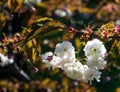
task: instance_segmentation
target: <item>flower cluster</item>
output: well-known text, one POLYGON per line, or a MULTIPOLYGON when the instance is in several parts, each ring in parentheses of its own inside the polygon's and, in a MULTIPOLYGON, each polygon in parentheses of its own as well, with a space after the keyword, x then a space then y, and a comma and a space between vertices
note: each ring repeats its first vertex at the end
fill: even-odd
POLYGON ((106 52, 106 50, 103 44, 100 40, 96 39, 95 39, 91 41, 88 41, 84 49, 83 49, 85 53, 87 63, 85 64, 81 64, 83 63, 79 62, 75 56, 75 49, 73 45, 70 42, 66 41, 61 42, 63 43, 58 43, 56 46, 55 51, 54 53, 50 52, 46 52, 46 53, 42 55, 42 59, 43 63, 46 63, 46 68, 47 66, 50 70, 51 66, 53 70, 56 68, 60 68, 65 71, 67 76, 71 78, 71 79, 78 80, 85 82, 90 82, 90 85, 93 79, 96 79, 99 83, 100 79, 101 76, 100 75, 102 74, 99 70, 104 68, 106 64, 105 56, 106 52))
POLYGON ((105 61, 104 57, 105 59, 106 49, 101 41, 97 39, 95 39, 91 41, 88 41, 84 49, 83 49, 85 53, 85 55, 87 58, 87 65, 92 68, 95 68, 100 69, 104 68, 104 67, 106 63, 106 59, 105 61))
POLYGON ((6 56, 0 53, 0 66, 3 67, 9 65, 7 64, 12 64, 14 62, 13 58, 8 58, 8 56, 6 56))

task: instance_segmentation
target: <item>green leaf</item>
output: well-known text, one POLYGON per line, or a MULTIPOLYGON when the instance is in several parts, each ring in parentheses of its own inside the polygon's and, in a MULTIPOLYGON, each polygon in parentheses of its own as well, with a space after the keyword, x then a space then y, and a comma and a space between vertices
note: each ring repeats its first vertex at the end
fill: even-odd
POLYGON ((45 18, 40 18, 34 21, 33 24, 29 27, 34 31, 38 29, 38 28, 42 26, 46 23, 50 21, 54 21, 53 20, 52 18, 44 17, 45 18))
POLYGON ((64 32, 65 33, 66 32, 62 29, 56 29, 54 30, 53 30, 42 35, 42 38, 50 39, 62 36, 64 32))
POLYGON ((25 39, 25 43, 34 38, 41 37, 42 39, 42 35, 44 38, 44 34, 48 35, 49 34, 54 34, 52 33, 50 33, 50 31, 53 32, 52 30, 55 30, 56 29, 57 32, 54 31, 55 34, 56 33, 60 31, 57 31, 57 29, 64 29, 65 28, 64 25, 57 21, 49 21, 49 22, 45 24, 41 27, 35 31, 31 31, 26 37, 25 39), (48 31, 48 34, 45 34, 47 33, 48 31))

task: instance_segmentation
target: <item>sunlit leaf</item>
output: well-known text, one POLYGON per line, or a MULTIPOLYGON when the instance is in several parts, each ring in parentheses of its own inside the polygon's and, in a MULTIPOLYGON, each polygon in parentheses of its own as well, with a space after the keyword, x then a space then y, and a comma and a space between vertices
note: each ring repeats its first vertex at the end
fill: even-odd
POLYGON ((115 30, 115 26, 114 22, 110 22, 110 23, 105 24, 101 26, 98 30, 98 35, 103 36, 105 30, 107 37, 115 35, 113 34, 115 30))
POLYGON ((95 11, 96 10, 92 9, 84 7, 84 8, 80 10, 84 13, 94 13, 95 11))
POLYGON ((8 7, 11 9, 19 9, 22 5, 22 0, 8 0, 8 7))
POLYGON ((30 40, 34 38, 40 38, 38 39, 44 38, 51 35, 53 36, 54 35, 64 31, 65 27, 63 24, 57 21, 53 20, 50 18, 44 18, 40 19, 36 20, 36 22, 34 22, 36 26, 38 22, 39 25, 39 23, 43 23, 41 27, 40 27, 35 30, 34 30, 30 28, 26 29, 28 28, 24 28, 23 32, 24 31, 23 33, 24 35, 24 40, 22 42, 16 43, 16 46, 22 46, 28 42, 30 40), (45 24, 42 22, 47 22, 45 24), (31 30, 28 32, 26 31, 31 30))
POLYGON ((50 86, 52 90, 55 90, 57 86, 57 82, 55 81, 51 81, 50 86))
POLYGON ((75 45, 77 49, 79 49, 81 45, 81 43, 80 38, 76 38, 75 41, 75 45))
POLYGON ((109 30, 114 30, 115 24, 114 26, 114 22, 110 22, 110 23, 105 24, 100 27, 100 29, 104 29, 105 28, 109 30))
POLYGON ((115 0, 115 2, 120 3, 120 0, 115 0))
POLYGON ((74 33, 70 32, 65 32, 62 37, 63 40, 68 40, 73 38, 74 37, 74 33))
POLYGON ((41 46, 39 45, 37 46, 36 47, 37 52, 39 52, 40 54, 41 50, 41 46))
POLYGON ((5 80, 1 80, 0 82, 0 86, 7 86, 7 81, 5 80))
POLYGON ((96 87, 93 86, 88 89, 87 90, 86 92, 97 92, 96 87))
POLYGON ((36 55, 37 57, 36 53, 37 54, 34 47, 33 49, 32 47, 32 61, 36 61, 36 55))
POLYGON ((33 40, 28 41, 24 47, 23 47, 26 54, 28 58, 32 61, 33 61, 34 64, 35 62, 35 60, 36 62, 39 57, 40 52, 41 54, 41 47, 39 43, 37 43, 35 39, 31 39, 33 40))
POLYGON ((48 79, 47 77, 46 79, 42 81, 42 85, 44 85, 44 86, 48 84, 50 81, 49 77, 48 79))
POLYGON ((116 87, 116 92, 120 92, 120 87, 118 87, 117 89, 116 87))
POLYGON ((52 38, 50 39, 55 38, 62 36, 65 31, 62 29, 54 29, 56 30, 52 30, 48 32, 43 34, 42 38, 48 38, 46 39, 52 38))
POLYGON ((44 17, 45 18, 40 18, 34 21, 36 22, 33 23, 38 23, 46 21, 52 21, 53 19, 52 18, 44 17))
POLYGON ((120 55, 120 41, 117 41, 116 45, 119 51, 118 51, 120 55))
POLYGON ((50 21, 54 21, 53 20, 52 18, 45 17, 43 18, 39 18, 33 22, 31 26, 30 26, 33 31, 37 30, 38 28, 42 26, 46 23, 50 21))
POLYGON ((116 39, 111 45, 110 51, 113 50, 116 45, 117 41, 116 39))
POLYGON ((68 78, 64 77, 62 81, 62 86, 66 89, 67 89, 69 82, 68 78))
POLYGON ((0 0, 0 6, 4 5, 7 0, 0 0))
POLYGON ((43 8, 48 8, 47 4, 43 3, 37 3, 37 6, 43 8))
POLYGON ((6 22, 6 18, 1 12, 0 14, 0 27, 4 27, 6 22))
POLYGON ((27 44, 28 48, 30 48, 34 45, 33 44, 31 39, 30 42, 29 40, 27 44))
MULTIPOLYGON (((41 37, 43 36, 44 38, 44 33, 46 33, 53 30, 53 29, 57 29, 56 30, 60 28, 62 28, 60 29, 64 28, 64 25, 57 21, 50 21, 35 31, 33 33, 33 31, 28 34, 28 36, 26 36, 25 42, 26 42, 34 38, 41 37), (41 34, 42 34, 42 35, 41 36, 41 34)), ((55 33, 56 33, 56 32, 55 31, 55 33)), ((49 34, 50 34, 50 33, 49 32, 49 34)))

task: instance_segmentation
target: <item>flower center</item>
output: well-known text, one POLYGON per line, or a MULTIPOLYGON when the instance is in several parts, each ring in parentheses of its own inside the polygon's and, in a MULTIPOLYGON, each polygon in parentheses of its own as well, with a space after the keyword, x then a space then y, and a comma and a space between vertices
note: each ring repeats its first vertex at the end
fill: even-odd
POLYGON ((96 48, 92 48, 92 51, 95 52, 97 51, 96 48))
POLYGON ((52 56, 48 56, 47 59, 49 62, 52 60, 52 56))
POLYGON ((64 48, 65 53, 67 50, 67 48, 64 48))

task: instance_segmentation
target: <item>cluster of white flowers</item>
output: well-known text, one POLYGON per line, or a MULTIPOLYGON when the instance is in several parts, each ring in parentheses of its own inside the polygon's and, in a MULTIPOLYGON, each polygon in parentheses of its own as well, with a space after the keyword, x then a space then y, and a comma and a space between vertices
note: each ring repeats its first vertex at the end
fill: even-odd
POLYGON ((92 68, 101 69, 105 67, 106 63, 105 56, 106 52, 106 48, 105 47, 101 41, 97 39, 95 39, 91 41, 88 41, 84 49, 83 49, 85 53, 85 55, 87 58, 87 65, 92 68))
POLYGON ((12 64, 14 62, 13 58, 10 58, 9 60, 8 56, 6 56, 0 53, 0 66, 3 67, 9 64, 12 64))
POLYGON ((66 72, 66 75, 72 79, 79 80, 84 82, 88 82, 92 83, 90 82, 95 79, 96 79, 99 83, 100 79, 102 73, 99 70, 104 68, 106 64, 105 58, 106 50, 103 44, 100 40, 96 39, 95 39, 91 41, 88 41, 84 49, 83 49, 85 53, 87 63, 85 64, 87 65, 84 65, 76 59, 75 54, 75 49, 73 45, 70 42, 66 41, 61 42, 63 43, 58 43, 56 46, 55 51, 54 53, 50 52, 46 52, 46 53, 42 55, 42 59, 43 63, 46 63, 46 67, 51 68, 54 70, 56 68, 60 68, 66 72))

